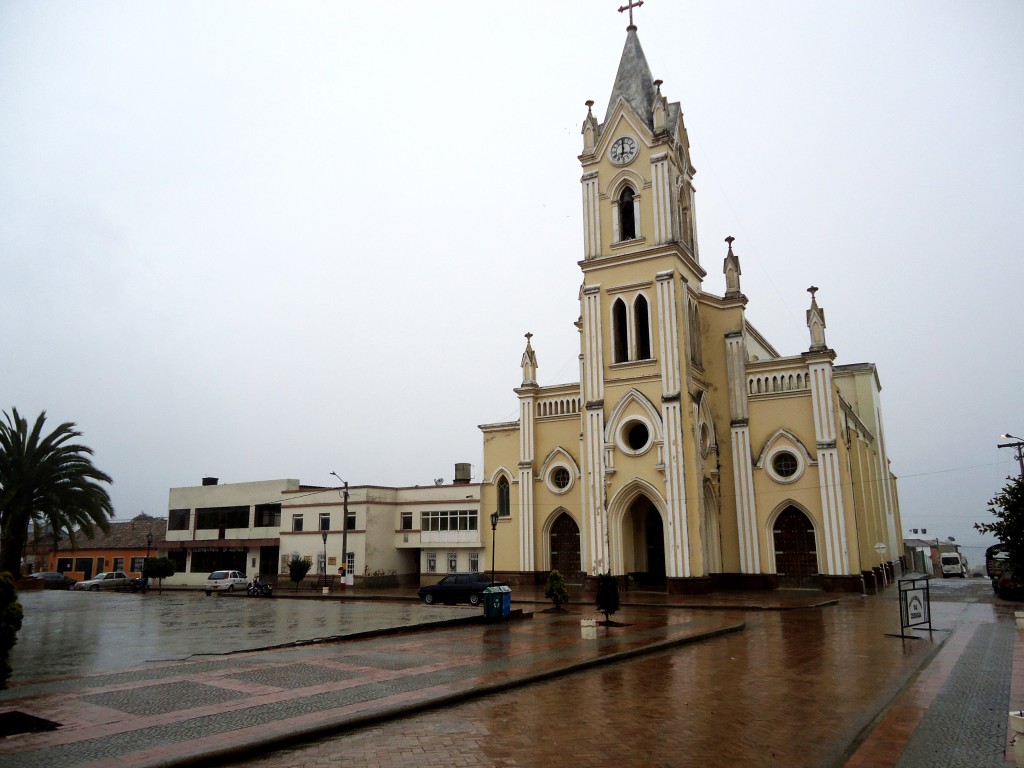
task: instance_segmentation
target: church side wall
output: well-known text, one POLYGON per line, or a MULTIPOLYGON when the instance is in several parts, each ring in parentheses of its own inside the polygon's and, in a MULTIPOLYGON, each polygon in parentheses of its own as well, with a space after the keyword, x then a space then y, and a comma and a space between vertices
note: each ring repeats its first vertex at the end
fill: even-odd
POLYGON ((741 304, 724 307, 703 303, 701 307, 703 354, 703 379, 706 383, 714 427, 714 443, 718 451, 709 455, 705 470, 716 492, 719 507, 717 511, 723 573, 740 573, 740 538, 737 517, 737 502, 734 484, 735 471, 731 435, 732 431, 730 399, 733 395, 727 362, 726 334, 740 330, 743 326, 743 313, 741 304))
POLYGON ((506 430, 484 430, 483 472, 481 479, 480 522, 486 563, 481 566, 489 569, 492 555, 491 544, 493 538, 495 543, 494 562, 497 571, 518 571, 520 567, 517 555, 519 548, 519 525, 520 515, 518 485, 519 441, 519 431, 517 425, 506 430), (510 517, 500 517, 496 532, 488 530, 484 534, 484 527, 490 529, 490 514, 498 509, 497 483, 499 470, 504 473, 510 484, 510 517))

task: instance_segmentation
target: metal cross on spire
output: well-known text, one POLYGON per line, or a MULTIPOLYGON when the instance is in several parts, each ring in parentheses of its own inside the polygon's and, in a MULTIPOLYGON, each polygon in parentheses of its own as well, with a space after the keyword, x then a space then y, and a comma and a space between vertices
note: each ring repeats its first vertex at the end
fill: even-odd
POLYGON ((635 3, 633 0, 629 0, 627 4, 618 8, 618 12, 622 12, 628 10, 629 14, 629 28, 634 28, 633 13, 633 8, 638 8, 644 4, 644 0, 638 0, 635 3))

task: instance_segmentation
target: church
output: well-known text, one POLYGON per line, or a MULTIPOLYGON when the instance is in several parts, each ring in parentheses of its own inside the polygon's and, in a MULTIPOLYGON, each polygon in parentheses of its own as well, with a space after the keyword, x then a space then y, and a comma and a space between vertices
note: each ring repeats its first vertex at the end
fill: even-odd
POLYGON ((694 167, 681 107, 662 93, 662 81, 653 78, 631 17, 616 76, 601 122, 589 100, 582 126, 581 176, 583 217, 579 329, 579 383, 541 385, 538 375, 541 341, 526 333, 517 421, 480 425, 484 442, 479 511, 492 517, 493 558, 498 578, 514 583, 539 583, 556 568, 573 584, 607 573, 618 576, 622 585, 691 595, 721 589, 807 588, 871 593, 900 574, 901 527, 895 478, 890 469, 882 421, 879 377, 874 363, 835 365, 836 352, 827 346, 825 314, 812 285, 806 317, 808 348, 783 355, 751 324, 741 286, 740 250, 728 236, 720 253, 709 256, 724 272, 725 292, 720 297, 703 289, 709 263, 700 259, 696 234, 694 167))

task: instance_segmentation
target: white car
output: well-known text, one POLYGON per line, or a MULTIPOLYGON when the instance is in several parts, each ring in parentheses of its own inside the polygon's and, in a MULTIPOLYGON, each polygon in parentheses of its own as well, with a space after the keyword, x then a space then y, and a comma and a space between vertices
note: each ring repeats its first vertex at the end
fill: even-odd
POLYGON ((237 588, 243 590, 247 588, 248 580, 243 572, 232 570, 220 570, 213 572, 208 576, 205 587, 206 595, 210 595, 215 591, 233 592, 237 588))
POLYGON ((91 579, 79 582, 73 585, 71 589, 80 590, 97 591, 101 589, 118 589, 127 586, 129 581, 127 575, 121 571, 116 571, 112 572, 101 572, 91 579))

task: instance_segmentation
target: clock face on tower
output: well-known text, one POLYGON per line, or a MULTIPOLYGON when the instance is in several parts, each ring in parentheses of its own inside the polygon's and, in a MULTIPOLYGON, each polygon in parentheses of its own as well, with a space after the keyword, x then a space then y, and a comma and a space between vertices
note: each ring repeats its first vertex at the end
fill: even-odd
POLYGON ((618 164, 625 164, 630 162, 637 156, 638 146, 636 140, 628 136, 624 136, 617 139, 611 146, 609 155, 612 162, 618 164))

